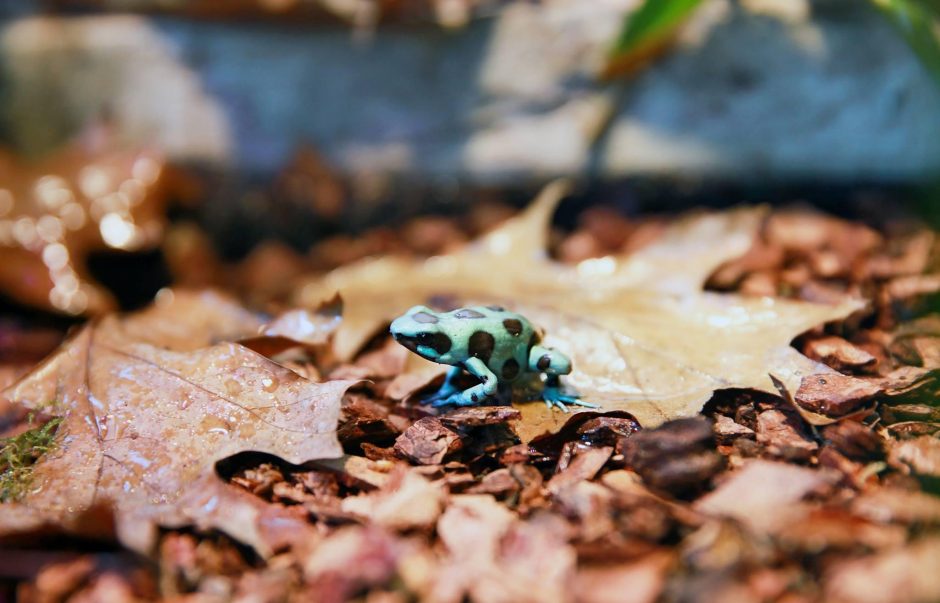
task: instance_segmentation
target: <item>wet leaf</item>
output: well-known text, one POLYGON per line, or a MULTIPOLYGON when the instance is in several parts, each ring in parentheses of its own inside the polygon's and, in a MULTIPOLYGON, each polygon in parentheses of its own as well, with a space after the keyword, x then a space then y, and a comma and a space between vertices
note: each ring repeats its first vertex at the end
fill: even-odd
MULTIPOLYGON (((314 383, 236 343, 219 340, 255 328, 250 315, 217 296, 184 294, 128 317, 109 316, 81 330, 35 370, 3 392, 0 402, 0 421, 25 407, 62 418, 54 449, 33 465, 33 489, 22 498, 21 508, 39 520, 73 525, 81 514, 98 505, 114 508, 120 535, 128 545, 145 549, 152 543, 143 526, 196 524, 232 531, 265 551, 257 526, 262 508, 234 493, 215 476, 215 463, 239 452, 257 451, 276 455, 293 464, 343 454, 335 435, 342 396, 353 381, 314 383)), ((18 525, 2 521, 0 531, 16 530, 18 525)))
POLYGON ((128 342, 146 343, 157 347, 179 351, 191 351, 210 346, 221 341, 235 341, 258 332, 263 324, 261 317, 247 310, 230 296, 214 290, 194 291, 165 289, 157 296, 153 304, 124 319, 106 318, 104 322, 112 335, 128 342))
MULTIPOLYGON (((771 370, 794 392, 804 375, 833 372, 800 354, 788 344, 796 335, 828 321, 845 317, 863 304, 848 298, 837 306, 702 292, 703 283, 719 265, 748 251, 765 211, 751 207, 720 213, 697 213, 676 221, 655 241, 628 256, 609 256, 569 266, 550 260, 545 252, 548 223, 566 188, 558 182, 547 188, 527 211, 457 253, 416 261, 395 257, 382 257, 339 269, 299 287, 297 299, 310 308, 340 291, 345 303, 345 319, 334 340, 338 357, 349 359, 390 320, 410 307, 437 298, 476 301, 494 301, 522 313, 546 331, 545 343, 571 356, 575 369, 566 382, 586 400, 600 404, 604 411, 621 410, 631 413, 647 428, 673 418, 694 415, 716 389, 752 388, 775 393, 769 374, 771 370)), ((524 442, 563 427, 568 417, 539 403, 518 403, 522 416, 514 425, 524 442)), ((444 369, 422 360, 416 363, 423 377, 412 389, 444 369)))
POLYGON ((127 151, 79 142, 71 144, 38 164, 25 164, 9 153, 0 151, 0 247, 4 260, 0 265, 0 290, 17 301, 44 309, 69 314, 98 314, 114 307, 112 296, 91 278, 86 265, 87 254, 100 250, 133 251, 154 248, 159 244, 164 229, 168 182, 162 157, 150 151, 127 151))

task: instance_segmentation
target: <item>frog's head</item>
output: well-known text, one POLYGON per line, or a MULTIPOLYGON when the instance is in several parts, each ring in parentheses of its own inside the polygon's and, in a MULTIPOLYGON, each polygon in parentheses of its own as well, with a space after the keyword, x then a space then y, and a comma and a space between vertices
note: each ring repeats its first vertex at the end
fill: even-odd
POLYGON ((556 350, 538 345, 534 345, 530 351, 530 369, 550 376, 565 375, 571 373, 571 361, 566 355, 556 350))
POLYGON ((453 344, 449 335, 445 332, 440 315, 432 310, 424 306, 415 306, 391 323, 390 331, 395 340, 408 349, 429 360, 436 362, 446 361, 445 356, 451 349, 453 344))

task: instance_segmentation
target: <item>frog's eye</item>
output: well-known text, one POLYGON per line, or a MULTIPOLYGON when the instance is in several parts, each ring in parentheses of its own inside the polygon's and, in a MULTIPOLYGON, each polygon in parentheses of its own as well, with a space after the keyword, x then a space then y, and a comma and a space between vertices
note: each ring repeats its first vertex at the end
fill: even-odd
POLYGON ((429 313, 423 311, 419 311, 412 316, 415 321, 419 323, 430 324, 438 323, 439 321, 437 317, 429 313))
POLYGON ((439 354, 444 354, 450 350, 453 344, 447 335, 440 333, 419 333, 416 338, 418 344, 424 346, 432 348, 439 354))

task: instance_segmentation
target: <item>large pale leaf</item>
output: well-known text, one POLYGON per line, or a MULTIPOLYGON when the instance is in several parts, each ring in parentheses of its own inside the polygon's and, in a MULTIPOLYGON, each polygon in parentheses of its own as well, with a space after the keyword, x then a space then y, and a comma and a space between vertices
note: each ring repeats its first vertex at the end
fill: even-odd
MULTIPOLYGON (((574 371, 567 380, 586 400, 601 404, 603 410, 628 410, 647 428, 673 418, 695 414, 716 389, 737 387, 776 392, 768 374, 773 373, 795 391, 802 375, 829 370, 794 351, 788 344, 797 335, 824 322, 842 318, 861 306, 851 299, 834 306, 702 292, 702 287, 709 274, 722 263, 743 254, 751 245, 765 210, 747 207, 722 213, 698 213, 676 221, 656 242, 627 257, 605 257, 570 266, 551 261, 545 251, 548 222, 565 189, 557 183, 549 186, 527 211, 458 253, 417 262, 391 257, 375 259, 332 272, 324 278, 306 283, 299 291, 299 301, 312 306, 340 291, 347 313, 336 339, 337 352, 347 359, 392 318, 413 305, 441 295, 463 300, 497 301, 527 315, 547 332, 546 342, 573 357, 574 371)), ((515 426, 525 440, 559 429, 568 417, 537 403, 520 403, 522 417, 515 426)))
MULTIPOLYGON (((216 294, 177 294, 170 301, 126 318, 110 316, 76 334, 40 366, 0 395, 0 422, 25 408, 63 417, 54 448, 34 465, 32 488, 18 505, 7 509, 34 522, 78 527, 82 514, 97 506, 113 507, 126 544, 144 549, 151 541, 137 527, 155 522, 164 525, 194 524, 234 530, 264 553, 266 544, 258 539, 258 530, 240 523, 237 517, 259 518, 261 508, 232 491, 215 476, 214 463, 244 450, 274 454, 294 464, 343 454, 335 434, 342 395, 353 381, 314 383, 239 344, 219 340, 240 337, 257 332, 257 318, 216 294), (222 515, 216 508, 221 500, 232 500, 222 515)), ((0 520, 0 532, 17 529, 19 520, 11 524, 0 520)))

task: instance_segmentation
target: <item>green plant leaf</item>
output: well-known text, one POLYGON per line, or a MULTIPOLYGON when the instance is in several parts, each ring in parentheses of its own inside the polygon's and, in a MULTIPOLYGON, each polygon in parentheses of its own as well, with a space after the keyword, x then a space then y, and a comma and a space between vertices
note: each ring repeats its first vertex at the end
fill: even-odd
POLYGON ((606 71, 607 75, 633 71, 656 56, 666 48, 680 25, 690 16, 702 0, 646 0, 637 10, 630 13, 626 18, 620 33, 611 51, 606 71))
POLYGON ((927 0, 871 0, 875 6, 890 18, 936 81, 940 84, 940 4, 927 0))

